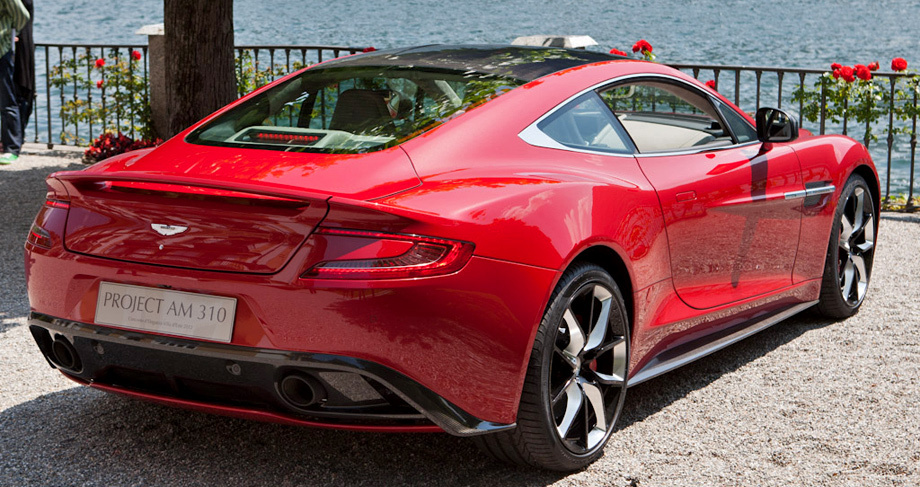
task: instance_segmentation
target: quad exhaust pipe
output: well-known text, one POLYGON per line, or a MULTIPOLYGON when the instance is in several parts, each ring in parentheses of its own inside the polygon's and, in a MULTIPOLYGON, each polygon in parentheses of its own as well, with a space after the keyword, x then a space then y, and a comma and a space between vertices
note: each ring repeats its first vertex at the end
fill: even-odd
MULTIPOLYGON (((316 409, 311 407, 324 402, 327 397, 327 391, 322 382, 310 373, 300 370, 289 370, 282 375, 275 384, 279 396, 284 405, 295 412, 306 413, 315 413, 316 409)), ((64 371, 72 373, 80 373, 83 369, 83 364, 79 353, 74 345, 66 336, 59 334, 52 335, 45 329, 35 326, 31 326, 30 331, 46 357, 52 365, 64 371)))
POLYGON ((55 336, 50 348, 50 360, 59 368, 74 372, 80 372, 82 369, 82 362, 76 349, 70 341, 62 335, 59 334, 55 336))
POLYGON ((282 377, 276 384, 279 394, 288 407, 301 412, 308 412, 310 406, 322 402, 326 397, 326 393, 325 389, 319 381, 310 375, 302 372, 289 372, 282 377))

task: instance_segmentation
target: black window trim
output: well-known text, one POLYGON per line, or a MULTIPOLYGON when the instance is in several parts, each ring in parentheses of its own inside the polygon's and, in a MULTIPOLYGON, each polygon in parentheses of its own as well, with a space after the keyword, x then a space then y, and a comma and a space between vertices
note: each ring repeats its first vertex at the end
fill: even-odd
MULTIPOLYGON (((710 96, 710 100, 719 114, 729 133, 731 133, 736 145, 745 145, 750 142, 739 142, 738 136, 730 124, 728 124, 723 110, 733 110, 732 108, 721 100, 714 97, 710 96)), ((740 120, 751 128, 752 132, 756 135, 756 127, 750 124, 745 117, 739 116, 740 120)), ((752 142, 759 142, 755 138, 752 142)))

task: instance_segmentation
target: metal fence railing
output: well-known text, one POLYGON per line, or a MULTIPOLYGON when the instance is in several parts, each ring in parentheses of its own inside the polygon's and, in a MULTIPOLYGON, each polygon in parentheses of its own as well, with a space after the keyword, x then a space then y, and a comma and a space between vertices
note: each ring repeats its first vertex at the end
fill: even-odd
MULTIPOLYGON (((50 148, 55 144, 86 145, 105 130, 120 131, 132 137, 145 136, 141 132, 149 126, 149 72, 148 49, 147 45, 79 44, 36 44, 36 89, 34 107, 27 140, 46 143, 50 148)), ((343 46, 244 46, 236 46, 236 72, 240 96, 301 67, 348 54, 360 53, 363 48, 343 46)))
POLYGON ((350 54, 361 52, 364 48, 340 46, 269 46, 244 45, 236 47, 236 55, 238 87, 240 97, 258 87, 273 81, 278 77, 282 76, 308 65, 350 54))
MULTIPOLYGON (((752 113, 762 106, 770 105, 804 114, 802 127, 819 134, 838 133, 852 136, 868 146, 881 172, 885 200, 900 195, 907 209, 917 209, 914 196, 920 186, 916 173, 917 119, 917 92, 903 89, 905 84, 920 82, 913 74, 873 72, 877 98, 862 116, 855 106, 832 106, 835 84, 828 84, 825 70, 776 67, 670 64, 700 79, 711 79, 718 90, 744 110, 752 113)), ((36 44, 36 95, 28 140, 53 144, 85 145, 105 130, 119 130, 135 138, 149 122, 149 76, 148 47, 143 45, 36 44)), ((236 47, 236 66, 239 94, 244 94, 304 66, 364 50, 359 47, 313 45, 299 46, 242 45, 236 47)))
MULTIPOLYGON (((122 127, 122 116, 127 117, 132 122, 148 101, 147 87, 148 83, 147 45, 73 44, 36 44, 36 98, 33 104, 33 142, 47 142, 49 149, 54 143, 77 144, 91 140, 102 132, 109 122, 122 127), (124 110, 114 111, 109 109, 108 103, 112 98, 112 90, 106 95, 105 72, 100 69, 107 63, 111 66, 123 63, 127 70, 126 75, 139 78, 138 86, 144 86, 138 100, 133 97, 124 110), (140 60, 128 61, 133 51, 140 53, 140 60), (82 117, 81 111, 91 110, 82 117), (103 66, 96 65, 101 58, 103 66), (94 115, 104 115, 101 119, 94 115)), ((115 85, 116 93, 123 87, 115 85)), ((129 132, 135 136, 136 129, 129 132)), ((132 130, 135 124, 130 122, 132 130)))

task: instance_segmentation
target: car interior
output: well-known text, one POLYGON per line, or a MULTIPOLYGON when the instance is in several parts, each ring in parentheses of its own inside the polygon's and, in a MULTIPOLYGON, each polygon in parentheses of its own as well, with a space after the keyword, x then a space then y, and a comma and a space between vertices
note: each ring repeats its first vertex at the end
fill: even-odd
MULTIPOLYGON (((660 81, 640 81, 613 87, 596 93, 590 92, 578 97, 539 123, 538 128, 555 141, 570 148, 619 153, 649 153, 682 151, 690 149, 728 146, 736 143, 732 132, 725 126, 719 113, 706 97, 680 86, 660 81)), ((742 142, 753 138, 753 129, 747 126, 742 142)), ((747 123, 735 121, 743 126, 747 123)))
POLYGON ((291 151, 364 152, 389 147, 415 136, 485 101, 512 89, 524 81, 494 75, 443 70, 427 71, 383 66, 344 70, 338 69, 310 71, 270 90, 218 118, 190 135, 188 140, 210 145, 220 145, 291 151))
POLYGON ((732 145, 734 141, 731 132, 724 127, 720 116, 707 98, 686 88, 670 83, 655 81, 641 81, 614 87, 601 93, 601 99, 614 111, 635 144, 640 153, 677 151, 701 147, 716 147, 732 145))

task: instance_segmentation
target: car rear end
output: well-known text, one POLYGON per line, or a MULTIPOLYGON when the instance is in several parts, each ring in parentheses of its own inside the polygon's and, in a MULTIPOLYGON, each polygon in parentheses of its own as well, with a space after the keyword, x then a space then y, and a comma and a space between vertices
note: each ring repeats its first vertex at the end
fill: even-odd
POLYGON ((281 191, 257 191, 185 178, 173 183, 165 176, 77 173, 52 174, 47 197, 30 232, 25 252, 33 336, 50 363, 75 380, 108 390, 184 406, 291 422, 375 429, 422 430, 441 429, 468 435, 512 423, 521 364, 525 353, 516 332, 527 336, 540 311, 532 298, 553 280, 552 272, 475 256, 472 242, 437 238, 437 225, 368 208, 374 204, 281 191), (428 228, 428 235, 401 231, 410 228, 428 228))
MULTIPOLYGON (((385 131, 335 120, 320 110, 331 94, 306 84, 291 90, 283 83, 264 91, 288 100, 263 114, 259 97, 241 100, 216 118, 151 151, 125 154, 83 170, 50 175, 46 199, 33 224, 25 248, 31 332, 49 364, 79 383, 152 401, 218 413, 295 424, 384 431, 441 431, 467 436, 513 427, 531 338, 556 275, 555 271, 475 255, 475 241, 441 237, 451 218, 427 212, 390 208, 374 200, 419 188, 420 183, 400 143, 520 84, 488 75, 473 90, 439 98, 446 110, 417 96, 417 118, 387 123, 385 131), (310 114, 306 122, 291 107, 310 114)), ((383 90, 358 89, 362 98, 386 90, 385 103, 407 96, 405 82, 383 90)), ((442 94, 462 73, 442 83, 422 82, 418 85, 442 94)))

